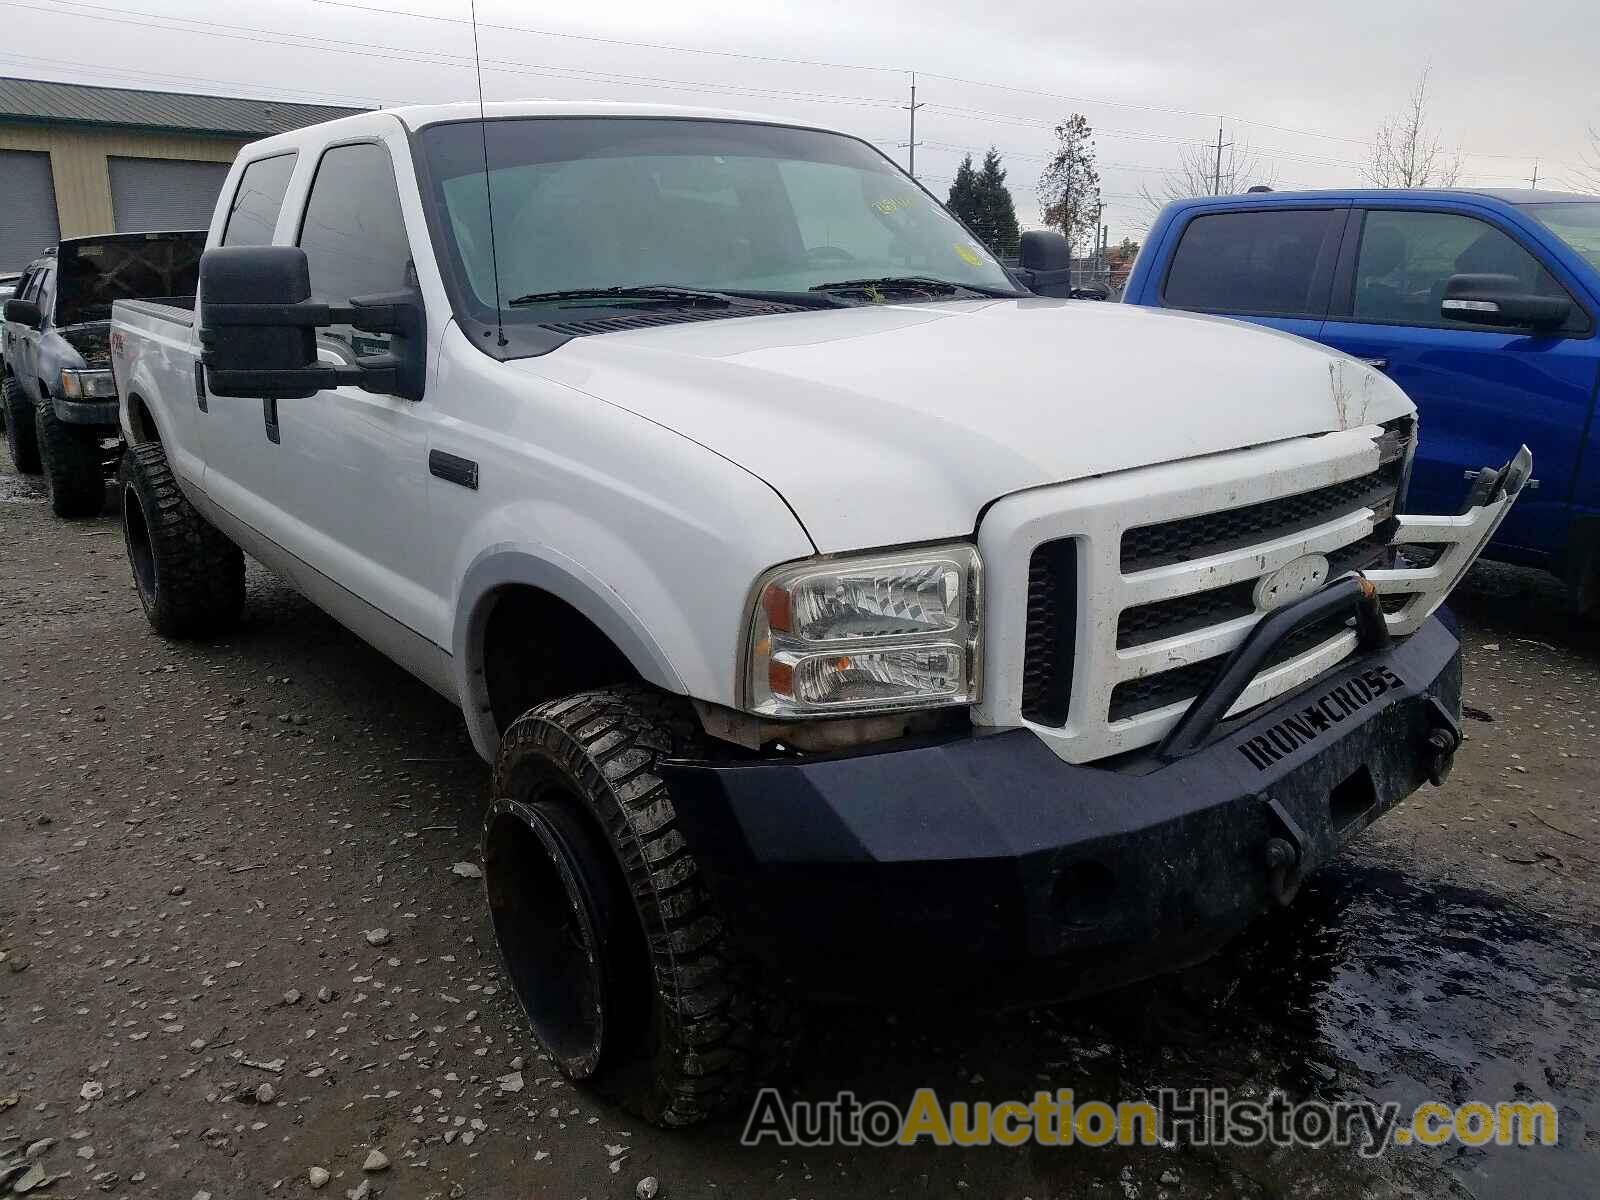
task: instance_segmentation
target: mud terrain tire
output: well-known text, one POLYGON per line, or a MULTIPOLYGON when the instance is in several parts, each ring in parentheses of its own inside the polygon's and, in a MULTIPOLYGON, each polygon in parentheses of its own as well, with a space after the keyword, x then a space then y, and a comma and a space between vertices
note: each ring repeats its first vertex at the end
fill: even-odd
POLYGON ((209 635, 231 627, 239 617, 244 602, 244 565, 242 551, 195 510, 177 485, 160 443, 150 442, 128 447, 122 461, 122 514, 125 539, 139 597, 152 628, 167 638, 189 638, 209 635))
POLYGON ((4 407, 6 435, 9 452, 16 470, 24 474, 38 474, 41 468, 34 426, 34 408, 15 379, 8 376, 0 386, 0 404, 4 407))
POLYGON ((486 889, 503 963, 533 1027, 563 1073, 656 1125, 681 1127, 698 1123, 741 1097, 752 1065, 760 1000, 751 972, 736 952, 677 824, 672 795, 656 764, 699 731, 682 701, 639 686, 585 692, 537 705, 512 723, 502 740, 494 772, 494 797, 483 827, 486 889))
POLYGON ((50 399, 47 395, 39 401, 34 413, 38 452, 52 511, 62 518, 78 518, 98 515, 104 507, 106 486, 103 451, 93 429, 61 422, 56 415, 50 399))

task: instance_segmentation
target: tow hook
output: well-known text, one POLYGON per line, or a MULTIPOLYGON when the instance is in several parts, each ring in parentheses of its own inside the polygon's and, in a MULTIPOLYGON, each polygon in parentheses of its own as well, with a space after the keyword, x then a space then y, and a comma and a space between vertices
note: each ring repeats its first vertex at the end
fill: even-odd
POLYGON ((1306 845, 1305 835, 1298 824, 1278 800, 1268 799, 1267 807, 1279 828, 1280 836, 1272 836, 1264 847, 1269 896, 1281 907, 1291 903, 1298 891, 1303 878, 1302 864, 1306 845))
POLYGON ((1423 765, 1430 783, 1437 787, 1444 783, 1453 768, 1455 753, 1463 741, 1459 725, 1438 698, 1430 694, 1425 711, 1428 727, 1423 746, 1423 765))

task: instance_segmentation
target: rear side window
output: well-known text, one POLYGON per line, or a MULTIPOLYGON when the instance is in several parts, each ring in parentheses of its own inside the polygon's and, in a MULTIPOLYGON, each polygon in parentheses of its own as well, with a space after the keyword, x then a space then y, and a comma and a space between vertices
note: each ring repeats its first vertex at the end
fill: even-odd
MULTIPOLYGON (((353 297, 407 290, 414 286, 414 269, 389 152, 379 144, 361 143, 330 148, 322 157, 308 197, 299 242, 307 257, 313 299, 343 305, 353 297)), ((349 325, 331 326, 326 335, 335 348, 348 355, 379 353, 387 347, 388 335, 354 332, 349 325)))
POLYGON ((253 161, 245 167, 228 213, 220 245, 267 245, 271 243, 296 159, 293 152, 253 161))
POLYGON ((1341 210, 1253 210, 1200 216, 1190 221, 1183 233, 1163 290, 1163 302, 1171 307, 1226 313, 1322 317, 1327 307, 1319 266, 1331 260, 1341 210))

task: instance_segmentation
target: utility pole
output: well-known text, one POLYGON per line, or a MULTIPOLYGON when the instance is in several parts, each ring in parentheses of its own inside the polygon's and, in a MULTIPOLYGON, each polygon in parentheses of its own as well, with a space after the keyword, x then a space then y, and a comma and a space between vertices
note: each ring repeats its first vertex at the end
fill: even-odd
MULTIPOLYGON (((1217 135, 1213 195, 1221 195, 1220 182, 1222 159, 1222 153, 1224 148, 1222 120, 1219 116, 1219 123, 1217 135)), ((1233 143, 1227 143, 1225 148, 1231 148, 1233 143)))
POLYGON ((1539 169, 1539 159, 1534 161, 1532 177, 1529 183, 1533 189, 1537 189, 1538 185, 1539 169))
POLYGON ((915 153, 918 143, 916 137, 916 112, 921 107, 916 98, 916 91, 915 72, 910 72, 910 103, 905 109, 909 114, 909 140, 904 147, 908 149, 908 172, 914 180, 916 178, 915 163, 915 153))

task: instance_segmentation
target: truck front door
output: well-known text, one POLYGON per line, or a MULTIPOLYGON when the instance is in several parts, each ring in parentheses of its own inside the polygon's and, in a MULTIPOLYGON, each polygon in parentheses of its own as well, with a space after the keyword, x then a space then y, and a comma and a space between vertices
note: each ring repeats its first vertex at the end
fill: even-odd
POLYGON ((1446 208, 1372 206, 1360 216, 1360 236, 1347 242, 1321 341, 1363 359, 1378 361, 1418 406, 1422 429, 1408 505, 1413 512, 1455 511, 1466 494, 1468 473, 1505 462, 1522 441, 1532 449, 1538 487, 1527 490, 1496 537, 1497 544, 1519 558, 1558 555, 1565 546, 1571 494, 1600 366, 1593 317, 1512 230, 1484 216, 1446 208), (1445 280, 1457 273, 1511 274, 1530 292, 1572 298, 1574 315, 1563 330, 1540 334, 1468 325, 1440 316, 1445 280))
POLYGON ((42 319, 40 329, 33 329, 15 322, 7 323, 13 337, 8 353, 13 372, 28 399, 35 402, 41 397, 38 343, 51 322, 51 313, 54 300, 54 285, 55 269, 52 263, 43 267, 36 275, 25 298, 38 305, 42 319))

